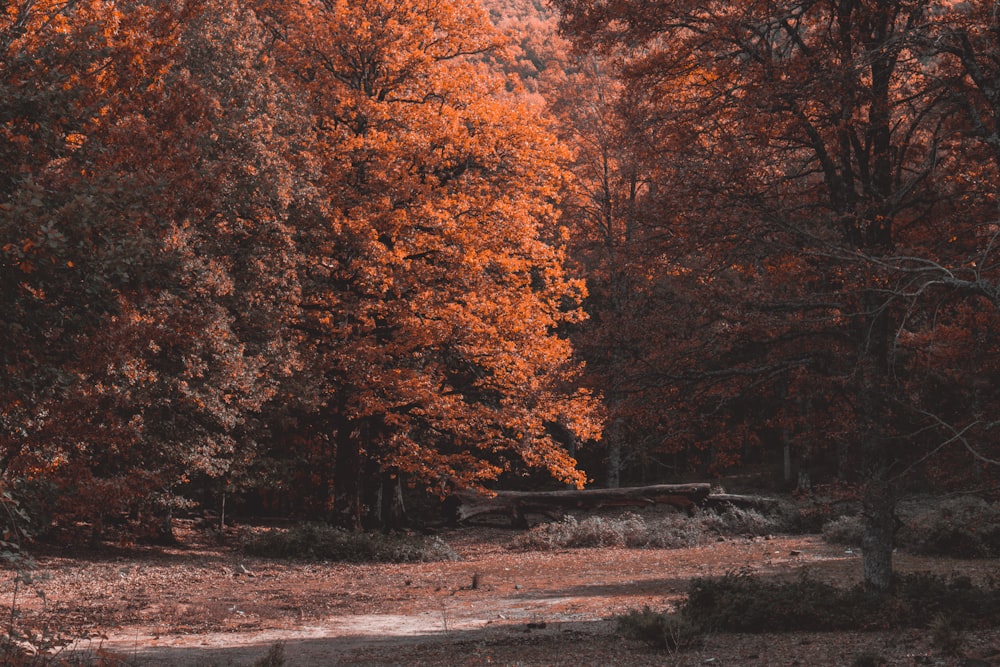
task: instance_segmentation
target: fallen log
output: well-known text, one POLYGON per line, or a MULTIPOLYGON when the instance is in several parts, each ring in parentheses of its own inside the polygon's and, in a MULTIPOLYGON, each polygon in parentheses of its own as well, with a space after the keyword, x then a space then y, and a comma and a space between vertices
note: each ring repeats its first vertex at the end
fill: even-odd
POLYGON ((452 522, 460 522, 484 515, 497 514, 508 515, 515 526, 527 526, 525 515, 529 513, 543 514, 551 517, 558 512, 570 509, 596 509, 606 507, 642 507, 657 504, 670 505, 691 513, 696 505, 702 504, 710 494, 710 485, 705 483, 658 485, 604 489, 567 490, 536 492, 497 491, 492 497, 469 491, 458 492, 446 501, 445 510, 452 522))

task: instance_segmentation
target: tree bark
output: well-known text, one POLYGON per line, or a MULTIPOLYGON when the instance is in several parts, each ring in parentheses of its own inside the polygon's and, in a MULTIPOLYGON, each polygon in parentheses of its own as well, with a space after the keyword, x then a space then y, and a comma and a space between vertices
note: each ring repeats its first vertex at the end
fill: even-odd
POLYGON ((621 483, 622 455, 622 445, 624 436, 622 418, 618 417, 612 423, 608 430, 607 439, 607 451, 606 486, 612 489, 620 487, 621 483))
POLYGON ((359 531, 362 527, 362 479, 364 459, 356 428, 350 421, 343 421, 338 427, 335 438, 336 444, 334 482, 334 497, 333 510, 335 514, 335 522, 350 530, 359 531))
POLYGON ((895 523, 895 497, 889 482, 878 479, 868 479, 865 484, 862 498, 864 522, 864 528, 862 540, 863 559, 863 578, 866 589, 875 593, 884 593, 891 588, 893 581, 892 556, 894 543, 895 523))
POLYGON ((405 527, 407 519, 402 490, 401 472, 393 470, 382 472, 380 499, 380 521, 383 531, 388 532, 405 527))
MULTIPOLYGON (((883 432, 883 424, 888 412, 885 396, 888 361, 888 316, 880 311, 869 323, 870 338, 866 340, 869 357, 861 364, 858 400, 858 415, 861 427, 861 452, 862 502, 864 525, 862 544, 862 557, 865 589, 875 593, 886 593, 893 584, 892 557, 894 547, 896 496, 890 476, 892 454, 883 432)), ((877 299, 869 292, 863 302, 868 312, 875 312, 877 299)))

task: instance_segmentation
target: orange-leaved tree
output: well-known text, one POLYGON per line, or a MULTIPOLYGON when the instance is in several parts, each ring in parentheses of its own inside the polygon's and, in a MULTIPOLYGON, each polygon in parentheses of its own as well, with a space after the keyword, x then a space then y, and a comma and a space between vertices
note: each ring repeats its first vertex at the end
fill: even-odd
POLYGON ((6 87, 2 150, 6 157, 0 231, 3 235, 3 306, 12 316, 3 328, 4 473, 19 480, 43 477, 58 482, 65 512, 100 523, 101 515, 169 506, 173 493, 195 475, 219 476, 245 465, 260 432, 254 416, 273 395, 280 379, 294 372, 294 354, 283 329, 296 305, 297 264, 286 212, 296 195, 287 137, 309 132, 295 124, 292 104, 269 73, 262 32, 251 13, 233 3, 208 1, 167 5, 156 3, 24 3, 6 28, 3 46, 8 49, 0 77, 6 87))
POLYGON ((334 507, 353 526, 361 524, 366 487, 407 478, 439 494, 456 487, 480 486, 511 469, 542 468, 564 482, 580 485, 585 481, 557 432, 588 440, 600 430, 594 399, 572 386, 580 369, 559 327, 579 318, 584 286, 567 276, 556 240, 554 203, 565 175, 560 163, 565 153, 541 119, 511 95, 483 56, 503 44, 477 5, 459 2, 367 0, 360 2, 302 0, 291 3, 262 3, 261 10, 274 40, 274 56, 287 80, 298 86, 312 114, 315 140, 307 149, 321 170, 314 184, 322 201, 297 231, 303 253, 301 341, 310 351, 315 423, 329 430, 317 438, 335 462, 334 507))

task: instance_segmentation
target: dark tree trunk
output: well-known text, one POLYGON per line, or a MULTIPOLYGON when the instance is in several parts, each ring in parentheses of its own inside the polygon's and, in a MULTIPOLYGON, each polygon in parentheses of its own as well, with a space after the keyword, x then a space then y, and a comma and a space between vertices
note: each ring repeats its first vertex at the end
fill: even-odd
POLYGON ((608 430, 606 443, 607 447, 606 484, 607 488, 618 488, 621 484, 621 478, 624 432, 624 426, 622 418, 618 417, 613 420, 608 430))
MULTIPOLYGON (((872 592, 883 593, 889 590, 893 582, 892 553, 894 548, 896 496, 891 479, 892 453, 883 433, 884 423, 890 413, 885 396, 887 388, 889 318, 882 310, 870 320, 869 332, 870 338, 866 339, 868 355, 859 370, 861 382, 857 412, 861 428, 861 466, 864 527, 862 547, 865 588, 872 592)), ((878 306, 875 297, 869 293, 863 303, 870 314, 878 306)))
POLYGON ((338 428, 336 434, 336 442, 333 507, 335 522, 350 530, 358 531, 362 529, 363 507, 362 498, 364 457, 360 445, 358 428, 349 422, 343 422, 338 428))
POLYGON ((891 588, 893 581, 892 559, 896 521, 895 516, 895 496, 889 482, 882 479, 867 479, 863 491, 863 498, 864 529, 862 542, 864 583, 867 590, 876 593, 884 593, 891 588))
POLYGON ((381 484, 380 513, 381 527, 387 532, 404 528, 407 523, 407 518, 403 496, 401 474, 394 471, 386 471, 382 473, 381 484))

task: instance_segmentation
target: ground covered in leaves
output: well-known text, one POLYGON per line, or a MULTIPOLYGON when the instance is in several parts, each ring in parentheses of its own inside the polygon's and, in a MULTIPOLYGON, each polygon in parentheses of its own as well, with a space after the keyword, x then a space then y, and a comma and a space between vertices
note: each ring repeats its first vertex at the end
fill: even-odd
MULTIPOLYGON (((350 564, 309 560, 277 560, 247 555, 235 535, 222 542, 190 525, 180 524, 178 547, 107 549, 97 554, 54 551, 38 558, 36 567, 24 576, 11 569, 0 571, 0 593, 18 625, 36 630, 39 643, 76 640, 61 651, 61 657, 109 655, 133 665, 252 665, 281 642, 286 665, 874 665, 1000 665, 1000 629, 961 632, 956 646, 944 652, 927 629, 864 633, 708 634, 698 646, 682 651, 657 651, 620 635, 614 617, 642 608, 668 609, 682 602, 693 579, 743 571, 781 578, 808 575, 846 588, 860 580, 861 562, 857 549, 828 543, 818 536, 774 536, 732 537, 681 549, 607 547, 535 550, 514 549, 519 533, 503 528, 460 528, 439 534, 458 559, 397 564, 350 564)), ((895 557, 899 571, 966 575, 981 582, 998 573, 998 561, 917 556, 901 550, 895 557)))

